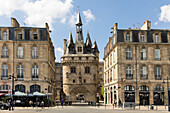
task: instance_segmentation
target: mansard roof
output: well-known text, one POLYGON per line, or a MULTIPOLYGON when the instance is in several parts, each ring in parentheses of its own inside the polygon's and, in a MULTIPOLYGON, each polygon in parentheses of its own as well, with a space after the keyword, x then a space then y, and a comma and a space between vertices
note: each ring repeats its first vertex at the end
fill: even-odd
POLYGON ((116 37, 116 42, 125 42, 124 33, 124 32, 128 31, 132 32, 132 42, 140 42, 139 39, 139 34, 138 36, 139 32, 145 31, 143 32, 146 32, 147 36, 147 43, 154 43, 153 37, 154 39, 153 34, 156 32, 160 32, 161 34, 161 43, 168 43, 168 35, 170 32, 170 30, 169 29, 163 30, 165 29, 155 29, 147 30, 133 29, 117 29, 117 37, 116 35, 117 39, 116 37))

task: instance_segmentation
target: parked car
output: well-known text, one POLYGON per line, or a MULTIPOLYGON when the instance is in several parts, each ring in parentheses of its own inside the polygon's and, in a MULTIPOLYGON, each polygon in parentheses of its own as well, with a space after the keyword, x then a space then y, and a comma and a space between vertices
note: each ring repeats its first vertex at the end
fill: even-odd
POLYGON ((8 104, 1 101, 0 104, 0 108, 1 110, 5 110, 9 109, 10 106, 8 104))

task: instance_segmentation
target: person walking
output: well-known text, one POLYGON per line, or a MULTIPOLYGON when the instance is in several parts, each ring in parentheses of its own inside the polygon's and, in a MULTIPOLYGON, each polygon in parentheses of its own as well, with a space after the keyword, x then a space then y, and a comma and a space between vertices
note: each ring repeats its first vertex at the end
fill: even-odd
POLYGON ((117 100, 115 98, 114 102, 116 108, 117 105, 117 100))
POLYGON ((41 101, 41 106, 43 110, 44 107, 44 101, 41 101))
POLYGON ((62 99, 61 102, 62 107, 63 107, 64 101, 64 99, 62 99))
POLYGON ((33 107, 33 103, 31 99, 29 102, 29 104, 32 108, 33 107))
POLYGON ((121 107, 121 101, 119 97, 119 107, 121 107))

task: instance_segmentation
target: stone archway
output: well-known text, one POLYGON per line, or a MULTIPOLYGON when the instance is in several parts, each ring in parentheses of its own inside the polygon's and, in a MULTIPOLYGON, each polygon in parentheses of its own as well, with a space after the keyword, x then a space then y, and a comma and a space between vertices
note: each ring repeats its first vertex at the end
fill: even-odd
POLYGON ((90 101, 90 98, 91 92, 88 90, 87 89, 85 86, 77 86, 73 88, 70 92, 69 99, 72 101, 76 101, 77 98, 75 97, 80 96, 82 97, 84 101, 90 101))

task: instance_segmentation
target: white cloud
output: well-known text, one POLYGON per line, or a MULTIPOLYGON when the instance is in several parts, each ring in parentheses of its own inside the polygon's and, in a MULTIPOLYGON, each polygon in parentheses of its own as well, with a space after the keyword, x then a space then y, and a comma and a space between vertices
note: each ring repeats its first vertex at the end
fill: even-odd
POLYGON ((156 27, 158 24, 157 20, 154 24, 156 27))
POLYGON ((72 27, 74 27, 76 23, 77 17, 77 13, 75 13, 71 15, 70 16, 68 24, 72 27))
POLYGON ((63 55, 64 54, 64 50, 60 47, 56 48, 55 47, 55 51, 56 61, 60 61, 60 59, 63 55))
POLYGON ((104 62, 104 60, 103 59, 99 59, 99 62, 104 62))
POLYGON ((85 17, 87 23, 91 21, 91 20, 95 20, 95 17, 92 13, 90 9, 86 10, 88 11, 83 11, 83 13, 85 17))
POLYGON ((35 0, 34 2, 29 0, 0 0, 0 16, 4 15, 9 16, 11 16, 13 12, 18 11, 18 10, 21 11, 25 12, 27 16, 26 15, 25 23, 29 25, 34 25, 44 27, 46 22, 48 22, 50 27, 52 27, 52 23, 54 22, 54 19, 61 19, 61 22, 64 23, 65 23, 67 17, 70 15, 73 8, 72 0, 35 0))
POLYGON ((170 22, 170 3, 169 5, 165 5, 160 8, 161 9, 160 18, 159 16, 159 21, 170 22))

